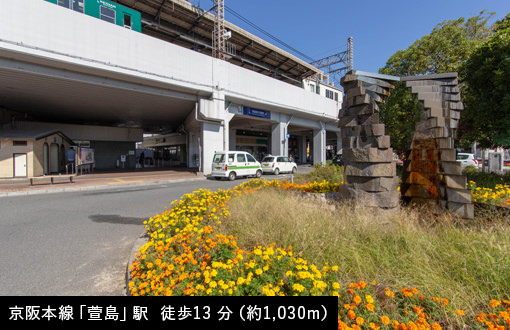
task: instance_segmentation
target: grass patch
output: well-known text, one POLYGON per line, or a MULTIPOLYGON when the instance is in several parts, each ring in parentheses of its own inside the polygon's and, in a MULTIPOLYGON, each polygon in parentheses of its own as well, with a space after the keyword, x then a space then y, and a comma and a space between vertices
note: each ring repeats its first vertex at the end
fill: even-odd
POLYGON ((375 215, 371 209, 355 207, 345 202, 332 207, 303 198, 302 194, 274 189, 265 189, 231 200, 229 208, 231 214, 222 224, 222 230, 238 237, 238 245, 247 250, 259 244, 266 246, 272 243, 282 247, 292 246, 294 251, 311 263, 318 265, 339 265, 339 282, 345 284, 361 281, 375 281, 383 286, 397 290, 406 287, 415 287, 425 295, 448 298, 455 306, 462 306, 466 314, 480 312, 490 299, 509 299, 510 287, 510 221, 505 217, 494 217, 490 222, 481 220, 461 220, 447 213, 439 215, 430 213, 425 209, 402 208, 398 214, 375 215))

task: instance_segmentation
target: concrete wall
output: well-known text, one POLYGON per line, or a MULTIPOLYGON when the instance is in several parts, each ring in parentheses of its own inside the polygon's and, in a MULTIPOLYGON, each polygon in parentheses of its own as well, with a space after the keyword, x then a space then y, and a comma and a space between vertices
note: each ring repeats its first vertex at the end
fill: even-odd
MULTIPOLYGON (((39 62, 59 68, 90 72, 95 70, 99 74, 104 75, 103 69, 109 71, 109 75, 132 82, 138 82, 204 96, 222 93, 225 99, 238 101, 242 104, 260 107, 267 110, 298 113, 310 116, 336 119, 338 115, 338 103, 302 89, 226 62, 114 25, 55 5, 46 1, 22 0, 2 0, 2 9, 0 13, 0 55, 31 61, 39 62)), ((205 115, 215 116, 214 112, 205 115)))
POLYGON ((107 141, 139 142, 143 141, 143 130, 134 128, 124 128, 100 126, 63 124, 57 123, 29 122, 17 121, 15 125, 17 129, 24 129, 31 130, 29 129, 54 130, 59 130, 71 139, 79 141, 88 141, 92 140, 107 141))
POLYGON ((135 168, 136 156, 134 155, 129 155, 129 151, 135 151, 136 146, 134 142, 127 142, 105 141, 91 141, 90 146, 94 150, 95 168, 98 169, 111 169, 116 167, 117 161, 120 161, 121 155, 127 155, 126 162, 124 165, 124 168, 135 168))

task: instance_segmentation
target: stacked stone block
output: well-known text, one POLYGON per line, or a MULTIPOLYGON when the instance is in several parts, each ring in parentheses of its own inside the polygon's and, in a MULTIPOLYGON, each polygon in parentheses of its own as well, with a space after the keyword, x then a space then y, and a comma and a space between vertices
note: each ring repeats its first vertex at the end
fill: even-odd
POLYGON ((343 159, 345 164, 344 177, 346 184, 340 187, 340 196, 360 200, 363 205, 385 209, 395 209, 399 207, 398 179, 396 175, 396 165, 393 159, 393 150, 390 146, 390 138, 385 133, 385 126, 379 122, 379 106, 390 93, 390 89, 394 88, 392 81, 399 81, 398 77, 374 74, 357 71, 350 71, 341 81, 345 94, 342 108, 340 112, 339 121, 342 137, 343 159))
POLYGON ((439 201, 440 205, 459 214, 463 217, 472 218, 474 214, 470 191, 466 189, 466 179, 461 170, 460 164, 456 160, 454 145, 455 134, 463 107, 459 90, 457 73, 448 73, 423 76, 407 77, 401 78, 423 104, 424 110, 414 132, 410 150, 404 168, 404 175, 401 189, 403 197, 409 201, 416 202, 439 201))

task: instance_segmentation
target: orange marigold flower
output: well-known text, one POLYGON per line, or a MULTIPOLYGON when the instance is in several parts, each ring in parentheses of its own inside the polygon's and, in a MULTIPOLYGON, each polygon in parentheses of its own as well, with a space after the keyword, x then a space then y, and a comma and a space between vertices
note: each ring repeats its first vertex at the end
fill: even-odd
POLYGON ((492 299, 491 301, 490 299, 489 306, 492 308, 494 308, 500 305, 501 303, 500 301, 492 299))
POLYGON ((366 309, 372 312, 374 311, 375 307, 373 304, 369 303, 365 305, 366 309))
POLYGON ((380 329, 380 328, 379 324, 371 322, 370 321, 369 327, 370 329, 374 329, 376 330, 380 329))
POLYGON ((454 311, 456 312, 455 313, 459 316, 465 316, 465 314, 463 310, 458 309, 454 311))
POLYGON ((361 325, 363 325, 364 321, 365 320, 361 317, 357 317, 356 320, 356 324, 361 325))
POLYGON ((486 314, 484 313, 479 313, 476 320, 477 320, 477 321, 482 323, 486 321, 486 314))
POLYGON ((390 320, 388 316, 382 316, 380 319, 383 324, 386 325, 390 324, 390 320))
POLYGON ((353 310, 349 310, 347 314, 348 318, 352 320, 354 320, 356 317, 356 315, 354 311, 353 310))
POLYGON ((406 324, 405 323, 401 323, 400 325, 399 323, 398 329, 403 330, 407 330, 408 328, 406 324))
POLYGON ((354 295, 353 299, 354 303, 358 304, 361 303, 362 300, 360 296, 356 295, 354 295))
POLYGON ((437 323, 433 323, 431 326, 432 329, 435 330, 440 330, 443 328, 437 323))

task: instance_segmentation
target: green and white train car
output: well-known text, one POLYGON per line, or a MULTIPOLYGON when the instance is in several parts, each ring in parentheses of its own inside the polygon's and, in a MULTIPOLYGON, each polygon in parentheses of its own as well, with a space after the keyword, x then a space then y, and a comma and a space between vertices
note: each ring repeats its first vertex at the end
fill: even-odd
POLYGON ((44 0, 53 3, 96 18, 136 31, 141 32, 141 13, 113 2, 105 0, 44 0))

